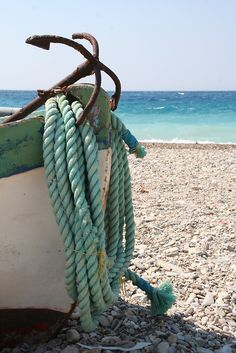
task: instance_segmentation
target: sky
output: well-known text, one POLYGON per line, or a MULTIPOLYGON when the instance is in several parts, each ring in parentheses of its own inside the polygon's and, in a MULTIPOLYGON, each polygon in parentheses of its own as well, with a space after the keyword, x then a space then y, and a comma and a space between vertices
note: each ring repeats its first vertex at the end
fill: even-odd
MULTIPOLYGON (((72 33, 79 32, 87 32, 95 36, 99 43, 100 49, 100 60, 114 71, 120 79, 123 90, 236 90, 236 0, 91 0, 0 0, 1 5, 0 38, 1 52, 0 59, 0 89, 22 89, 26 90, 47 89, 65 77, 84 61, 83 57, 73 49, 59 44, 53 44, 49 51, 43 50, 25 43, 26 38, 32 35, 53 34, 71 38, 72 33)), ((103 73, 102 80, 102 87, 107 90, 113 90, 113 82, 103 73)), ((89 49, 92 48, 84 41, 80 41, 89 49)), ((94 81, 86 79, 87 83, 94 81)))

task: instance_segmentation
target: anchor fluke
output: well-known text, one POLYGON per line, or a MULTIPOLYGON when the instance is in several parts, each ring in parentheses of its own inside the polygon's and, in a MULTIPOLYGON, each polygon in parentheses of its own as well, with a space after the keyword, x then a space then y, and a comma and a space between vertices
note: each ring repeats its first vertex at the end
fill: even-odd
POLYGON ((46 50, 49 50, 50 48, 50 41, 48 37, 46 36, 40 36, 34 35, 36 36, 32 36, 28 38, 27 38, 25 42, 28 44, 30 44, 46 50))

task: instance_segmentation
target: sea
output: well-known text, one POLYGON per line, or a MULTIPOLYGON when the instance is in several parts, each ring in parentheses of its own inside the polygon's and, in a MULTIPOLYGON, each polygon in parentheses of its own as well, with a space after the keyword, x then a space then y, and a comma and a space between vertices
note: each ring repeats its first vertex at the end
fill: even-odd
MULTIPOLYGON (((121 119, 136 138, 141 141, 183 143, 211 143, 236 144, 236 91, 130 91, 123 91, 116 114, 121 119)), ((33 91, 19 91, 0 90, 0 107, 4 106, 11 107, 22 107, 38 95, 33 91)))

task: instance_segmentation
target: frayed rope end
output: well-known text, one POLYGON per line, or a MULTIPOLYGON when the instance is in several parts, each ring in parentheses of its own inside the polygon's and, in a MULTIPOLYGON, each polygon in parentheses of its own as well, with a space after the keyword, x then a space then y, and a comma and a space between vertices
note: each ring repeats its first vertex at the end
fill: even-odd
POLYGON ((147 281, 140 277, 134 272, 128 269, 125 273, 125 276, 127 279, 132 281, 134 285, 138 286, 140 289, 144 291, 151 302, 151 310, 153 315, 161 315, 165 314, 167 310, 171 308, 171 306, 175 303, 176 299, 176 297, 174 293, 173 292, 173 288, 171 283, 169 282, 164 282, 157 288, 156 288, 151 285, 147 281))
POLYGON ((153 288, 152 293, 148 296, 151 302, 151 310, 153 315, 160 315, 160 316, 164 315, 167 311, 174 304, 176 300, 176 296, 173 292, 173 287, 171 283, 169 282, 164 282, 157 288, 153 288))
POLYGON ((140 146, 139 142, 134 151, 136 158, 143 158, 145 157, 147 153, 145 147, 141 145, 140 146))

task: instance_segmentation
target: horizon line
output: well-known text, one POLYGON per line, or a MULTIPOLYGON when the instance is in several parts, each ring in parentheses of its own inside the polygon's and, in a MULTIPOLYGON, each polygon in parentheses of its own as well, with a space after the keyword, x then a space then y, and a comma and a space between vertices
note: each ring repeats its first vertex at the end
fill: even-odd
MULTIPOLYGON (((145 90, 139 89, 140 90, 127 89, 121 90, 121 94, 123 92, 236 92, 236 88, 234 89, 191 89, 193 90, 187 89, 188 90, 184 89, 183 90, 179 89, 170 90, 164 89, 165 90, 159 89, 143 89, 145 90)), ((38 89, 6 89, 0 88, 0 91, 22 91, 33 92, 33 91, 37 92, 38 89)), ((103 89, 108 92, 112 92, 115 90, 111 89, 103 89)))

